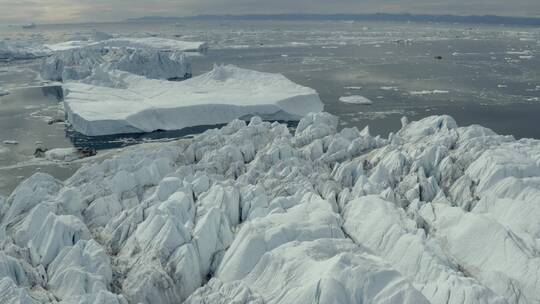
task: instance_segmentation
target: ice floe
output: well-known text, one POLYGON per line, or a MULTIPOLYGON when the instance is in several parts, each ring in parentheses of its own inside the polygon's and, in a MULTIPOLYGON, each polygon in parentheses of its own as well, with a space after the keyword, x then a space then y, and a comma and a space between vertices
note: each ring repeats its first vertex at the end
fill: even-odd
POLYGON ((215 66, 213 70, 205 74, 182 82, 172 82, 149 79, 129 73, 116 70, 96 69, 92 75, 81 82, 69 82, 64 84, 65 96, 64 103, 68 119, 75 130, 86 135, 99 135, 181 129, 192 126, 220 124, 249 115, 260 115, 267 118, 288 120, 297 119, 310 112, 318 112, 323 110, 323 106, 315 90, 295 84, 282 75, 252 71, 230 66, 215 66))
POLYGON ((63 182, 40 172, 21 183, 8 198, 0 198, 0 300, 4 303, 293 303, 534 303, 540 301, 540 245, 538 241, 540 234, 540 141, 499 135, 478 125, 460 127, 450 116, 433 116, 417 121, 401 120, 402 127, 385 139, 354 128, 338 129, 339 119, 327 113, 309 113, 301 120, 293 134, 287 126, 252 117, 250 121, 234 120, 220 129, 211 129, 189 140, 137 146, 106 160, 87 165, 63 182))
POLYGON ((421 91, 412 91, 408 94, 413 95, 430 95, 445 94, 449 94, 450 92, 446 90, 423 90, 421 91))
POLYGON ((344 103, 358 104, 365 105, 369 105, 373 104, 373 101, 363 96, 357 95, 352 95, 350 96, 343 96, 339 98, 339 102, 340 101, 344 103))

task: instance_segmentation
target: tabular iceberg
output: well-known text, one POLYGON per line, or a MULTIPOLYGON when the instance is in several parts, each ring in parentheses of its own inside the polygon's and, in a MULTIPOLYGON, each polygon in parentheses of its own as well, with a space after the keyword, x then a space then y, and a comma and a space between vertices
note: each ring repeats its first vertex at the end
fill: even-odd
POLYGON ((155 37, 144 37, 140 38, 126 37, 115 38, 95 41, 90 40, 86 41, 69 41, 53 44, 49 44, 45 45, 46 49, 54 52, 58 51, 62 51, 80 48, 92 48, 96 49, 117 48, 146 49, 166 51, 200 52, 203 53, 208 50, 208 44, 205 42, 199 42, 183 41, 165 38, 155 37))
POLYGON ((69 121, 77 132, 92 136, 125 133, 148 132, 159 130, 175 130, 194 126, 219 124, 250 115, 260 115, 268 118, 289 120, 298 119, 310 112, 320 112, 324 107, 315 90, 294 83, 281 75, 253 71, 229 66, 215 66, 213 70, 200 76, 181 82, 172 82, 149 79, 129 73, 113 70, 96 69, 93 75, 79 82, 69 82, 64 84, 65 94, 64 104, 69 121))

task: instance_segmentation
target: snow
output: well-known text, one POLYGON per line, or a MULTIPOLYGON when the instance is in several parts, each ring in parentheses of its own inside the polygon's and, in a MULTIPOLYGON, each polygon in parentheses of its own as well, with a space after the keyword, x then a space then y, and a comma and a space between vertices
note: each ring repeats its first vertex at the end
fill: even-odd
POLYGON ((189 140, 136 146, 101 162, 89 163, 64 182, 40 172, 22 182, 8 198, 0 198, 0 303, 167 303, 472 303, 535 303, 540 301, 539 223, 540 211, 540 141, 531 139, 516 140, 477 125, 461 127, 449 116, 431 116, 416 122, 403 118, 401 128, 385 139, 354 128, 338 129, 339 119, 327 113, 308 113, 299 123, 293 134, 285 125, 252 117, 250 121, 234 120, 222 128, 209 130, 189 140))
POLYGON ((369 105, 373 104, 373 102, 367 98, 363 96, 357 95, 353 95, 349 96, 344 96, 339 98, 339 102, 340 101, 344 103, 358 104, 365 105, 369 105))
POLYGON ((297 119, 310 112, 322 111, 323 106, 316 92, 312 89, 295 84, 280 74, 263 73, 229 66, 215 66, 213 70, 200 76, 181 82, 171 82, 149 79, 125 72, 97 69, 92 76, 80 82, 69 82, 64 84, 65 96, 64 103, 69 121, 77 132, 92 136, 123 133, 148 132, 159 130, 175 130, 193 126, 225 123, 234 119, 250 115, 257 115, 288 120, 297 119))

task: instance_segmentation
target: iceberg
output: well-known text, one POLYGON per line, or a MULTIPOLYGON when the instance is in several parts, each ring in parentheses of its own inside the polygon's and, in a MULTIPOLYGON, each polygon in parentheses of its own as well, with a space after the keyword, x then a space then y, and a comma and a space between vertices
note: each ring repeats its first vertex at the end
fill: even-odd
POLYGON ((17 42, 13 42, 6 40, 0 40, 0 61, 4 60, 8 61, 17 60, 24 60, 40 58, 48 56, 49 52, 41 48, 32 46, 28 44, 25 44, 17 42))
POLYGON ((139 38, 127 37, 123 37, 107 39, 98 39, 99 38, 107 38, 102 35, 99 35, 97 41, 91 40, 75 40, 51 44, 46 44, 45 48, 53 52, 63 51, 81 48, 106 49, 117 48, 142 49, 165 51, 172 52, 176 51, 185 52, 196 52, 205 53, 208 49, 208 44, 205 42, 199 42, 183 41, 165 38, 155 37, 145 37, 139 38))
POLYGON ((69 82, 64 84, 65 95, 64 103, 68 119, 75 130, 83 134, 91 136, 126 133, 149 132, 159 130, 176 130, 194 126, 219 124, 250 115, 257 115, 286 120, 298 119, 310 112, 320 112, 324 107, 315 90, 296 84, 279 74, 264 73, 229 66, 215 66, 213 70, 200 76, 181 82, 172 82, 149 79, 129 73, 113 70, 97 69, 93 75, 80 82, 69 82))
MULTIPOLYGON (((339 119, 325 112, 305 114, 294 132, 285 125, 252 117, 249 122, 236 119, 221 128, 209 130, 190 139, 164 143, 150 143, 130 147, 108 159, 88 163, 63 182, 41 172, 22 182, 9 197, 0 199, 0 303, 74 303, 117 304, 290 303, 415 303, 522 304, 540 302, 540 243, 540 140, 505 137, 478 125, 460 127, 450 116, 431 116, 417 121, 401 120, 402 127, 385 138, 371 135, 369 129, 339 128, 339 119)), ((239 68, 222 68, 221 73, 239 68)))
POLYGON ((363 96, 357 95, 352 95, 350 96, 343 96, 339 98, 339 102, 340 101, 344 103, 357 104, 366 105, 370 105, 374 103, 369 99, 363 96))
POLYGON ((111 51, 89 48, 76 48, 57 52, 45 60, 41 67, 40 74, 43 79, 54 81, 80 80, 91 75, 96 68, 102 64, 107 64, 108 69, 115 69, 154 79, 180 80, 190 78, 192 73, 191 62, 189 58, 182 52, 164 52, 144 49, 130 50, 123 49, 111 51))

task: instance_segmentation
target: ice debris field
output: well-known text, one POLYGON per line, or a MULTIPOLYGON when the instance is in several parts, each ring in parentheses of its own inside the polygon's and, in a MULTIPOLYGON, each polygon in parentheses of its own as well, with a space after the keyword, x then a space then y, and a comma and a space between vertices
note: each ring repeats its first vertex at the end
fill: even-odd
POLYGON ((223 128, 209 130, 190 140, 135 146, 106 161, 87 165, 63 182, 39 172, 23 182, 8 198, 0 198, 0 303, 13 303, 274 303, 536 303, 540 301, 540 246, 538 240, 540 233, 540 141, 501 136, 481 126, 458 127, 450 116, 432 116, 412 123, 403 118, 402 128, 385 139, 370 135, 369 129, 346 128, 338 132, 338 118, 324 112, 307 114, 293 134, 285 125, 253 117, 249 123, 235 119, 223 128))

